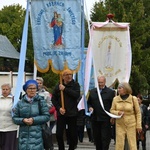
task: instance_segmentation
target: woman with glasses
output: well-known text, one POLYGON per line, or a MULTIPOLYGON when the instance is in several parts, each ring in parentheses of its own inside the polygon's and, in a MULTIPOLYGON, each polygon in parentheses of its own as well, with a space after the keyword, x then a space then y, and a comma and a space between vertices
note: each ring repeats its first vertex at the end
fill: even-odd
POLYGON ((37 94, 38 84, 35 80, 29 80, 23 85, 23 89, 25 92, 26 93, 22 98, 17 104, 14 110, 14 114, 13 119, 15 124, 20 125, 19 136, 19 150, 41 150, 45 149, 43 147, 42 130, 41 125, 45 123, 50 120, 48 109, 48 107, 45 100, 44 101, 44 97, 40 96, 37 94))

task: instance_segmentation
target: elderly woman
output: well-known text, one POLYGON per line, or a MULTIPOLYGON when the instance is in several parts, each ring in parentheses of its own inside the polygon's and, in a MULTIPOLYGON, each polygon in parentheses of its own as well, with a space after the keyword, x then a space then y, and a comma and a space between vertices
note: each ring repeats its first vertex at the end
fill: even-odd
POLYGON ((4 84, 1 86, 2 94, 0 96, 0 150, 16 150, 17 127, 18 126, 14 124, 12 119, 11 112, 13 100, 13 97, 11 93, 11 86, 8 84, 4 84))
POLYGON ((38 84, 38 91, 37 91, 40 96, 44 96, 44 97, 49 108, 49 109, 54 105, 52 103, 50 93, 46 90, 48 89, 44 89, 47 88, 43 85, 44 81, 42 77, 37 77, 36 80, 38 84))
POLYGON ((140 133, 142 129, 141 126, 141 114, 137 98, 136 97, 131 95, 132 94, 132 90, 129 84, 125 82, 123 82, 118 85, 118 93, 119 95, 114 98, 113 101, 112 106, 110 110, 110 112, 116 115, 122 115, 121 118, 117 119, 116 120, 116 150, 124 150, 124 145, 125 137, 127 137, 127 139, 129 146, 130 150, 137 150, 136 137, 136 132, 140 133))
POLYGON ((16 107, 15 107, 13 119, 15 124, 20 125, 19 136, 19 150, 41 150, 45 149, 43 147, 42 130, 41 125, 45 123, 50 120, 49 116, 48 107, 45 100, 44 101, 44 97, 40 96, 37 94, 36 94, 38 87, 38 85, 36 81, 34 80, 29 80, 24 84, 23 89, 26 93, 22 98, 21 101, 18 102, 16 107))
MULTIPOLYGON (((43 85, 44 81, 42 77, 36 77, 36 80, 38 84, 38 91, 37 91, 40 96, 44 96, 44 100, 45 99, 48 106, 49 110, 51 109, 53 105, 51 100, 51 96, 49 92, 48 91, 47 87, 46 87, 43 85)), ((50 122, 48 122, 51 130, 52 132, 52 129, 55 124, 56 120, 54 120, 54 114, 51 114, 50 112, 50 122)), ((51 141, 48 141, 51 143, 51 147, 50 150, 51 150, 55 149, 53 148, 52 133, 51 135, 51 141)), ((44 150, 48 150, 50 149, 46 149, 44 150)))

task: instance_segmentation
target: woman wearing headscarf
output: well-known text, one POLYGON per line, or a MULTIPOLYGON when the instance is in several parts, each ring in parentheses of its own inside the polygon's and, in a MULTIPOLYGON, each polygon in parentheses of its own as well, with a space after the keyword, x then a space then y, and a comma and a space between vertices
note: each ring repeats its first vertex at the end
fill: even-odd
POLYGON ((48 109, 48 107, 45 100, 44 101, 44 97, 40 96, 36 93, 38 88, 38 85, 36 81, 34 80, 29 80, 23 85, 23 89, 25 92, 26 93, 22 98, 17 104, 14 110, 14 114, 13 119, 15 124, 20 125, 19 136, 19 150, 41 150, 45 149, 43 147, 42 130, 42 126, 40 126, 50 120, 48 109))
POLYGON ((8 83, 1 85, 2 94, 0 96, 0 150, 16 150, 17 140, 17 125, 14 124, 12 118, 11 111, 13 103, 13 97, 11 93, 11 88, 10 84, 6 84, 8 83))
POLYGON ((138 102, 137 97, 130 95, 132 94, 132 90, 130 86, 127 82, 123 82, 118 85, 118 93, 119 95, 114 98, 113 101, 112 106, 110 110, 111 113, 117 115, 122 115, 121 118, 117 119, 116 120, 116 146, 115 150, 124 150, 125 138, 127 138, 130 150, 137 150, 136 137, 136 132, 140 133, 142 129, 141 124, 141 114, 138 102))

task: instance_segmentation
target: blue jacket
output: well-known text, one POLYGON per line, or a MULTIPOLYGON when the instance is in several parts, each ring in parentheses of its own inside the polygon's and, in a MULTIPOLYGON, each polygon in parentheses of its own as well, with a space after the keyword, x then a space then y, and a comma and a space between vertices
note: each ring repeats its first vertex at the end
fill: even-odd
POLYGON ((25 96, 18 102, 16 107, 15 108, 14 113, 13 120, 15 124, 20 125, 19 134, 19 150, 43 150, 43 141, 42 136, 41 125, 47 122, 50 118, 47 104, 46 103, 46 102, 42 96, 36 95, 33 100, 32 103, 28 103, 30 102, 26 99, 26 96, 25 96), (26 125, 23 121, 24 118, 29 118, 32 117, 34 121, 32 125, 30 126, 26 125), (40 106, 40 110, 39 108, 40 106))

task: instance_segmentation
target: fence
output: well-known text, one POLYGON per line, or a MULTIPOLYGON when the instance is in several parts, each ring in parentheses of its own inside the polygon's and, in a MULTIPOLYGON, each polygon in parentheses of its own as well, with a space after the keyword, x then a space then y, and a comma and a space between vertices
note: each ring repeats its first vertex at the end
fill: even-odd
MULTIPOLYGON (((1 86, 1 85, 5 83, 9 83, 11 85, 12 89, 12 94, 14 94, 16 86, 18 74, 18 72, 14 72, 10 71, 11 72, 0 72, 0 88, 1 86)), ((24 75, 24 79, 23 83, 26 83, 24 82, 30 79, 33 79, 33 73, 26 73, 25 71, 24 75)), ((0 89, 0 94, 1 92, 1 87, 0 89)))

